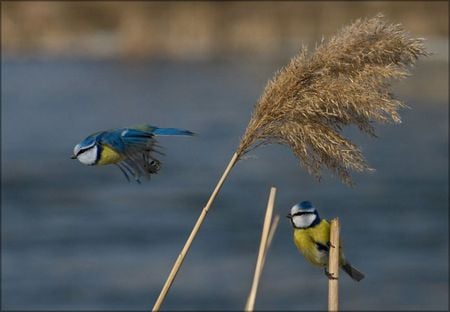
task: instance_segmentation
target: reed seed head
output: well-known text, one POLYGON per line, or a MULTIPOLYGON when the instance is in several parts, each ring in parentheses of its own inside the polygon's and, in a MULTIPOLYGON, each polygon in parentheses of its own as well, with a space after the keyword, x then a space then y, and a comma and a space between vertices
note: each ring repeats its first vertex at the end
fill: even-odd
POLYGON ((322 41, 311 55, 304 46, 297 55, 269 81, 261 97, 255 106, 249 123, 237 151, 239 157, 261 145, 275 143, 288 145, 309 173, 320 179, 322 168, 328 168, 346 184, 352 185, 350 170, 361 171, 372 170, 366 162, 359 148, 341 135, 342 126, 353 125, 371 136, 375 136, 374 122, 387 123, 401 123, 398 111, 404 105, 390 93, 391 82, 409 76, 408 67, 414 65, 418 57, 427 55, 422 39, 411 37, 400 24, 389 24, 380 13, 372 19, 358 20, 344 28, 328 41, 322 41))

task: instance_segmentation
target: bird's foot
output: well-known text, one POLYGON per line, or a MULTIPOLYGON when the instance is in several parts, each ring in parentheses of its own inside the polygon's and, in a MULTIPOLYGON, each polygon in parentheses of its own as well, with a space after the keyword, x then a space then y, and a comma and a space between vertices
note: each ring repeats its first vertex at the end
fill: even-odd
POLYGON ((152 160, 148 165, 147 169, 150 174, 155 174, 159 171, 161 167, 161 163, 157 160, 152 160))
POLYGON ((336 280, 339 278, 335 277, 334 276, 332 273, 328 272, 328 271, 325 267, 324 271, 325 275, 329 278, 328 279, 332 280, 336 280))

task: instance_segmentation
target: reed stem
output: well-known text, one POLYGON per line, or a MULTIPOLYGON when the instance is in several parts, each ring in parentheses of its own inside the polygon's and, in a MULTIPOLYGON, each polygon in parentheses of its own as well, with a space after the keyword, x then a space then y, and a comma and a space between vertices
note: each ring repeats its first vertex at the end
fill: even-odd
MULTIPOLYGON (((272 238, 274 232, 276 228, 277 222, 272 224, 276 227, 271 227, 271 223, 276 193, 276 188, 272 186, 270 193, 265 216, 261 238, 257 261, 251 290, 245 307, 245 311, 253 311, 258 287, 260 278, 264 264, 266 255, 268 248, 268 244, 271 231, 272 233, 272 238)), ((275 221, 279 219, 273 220, 275 221)))
POLYGON ((339 270, 339 266, 340 234, 340 227, 339 218, 334 218, 336 219, 331 220, 330 229, 330 241, 329 264, 328 271, 333 278, 329 278, 328 289, 328 311, 338 311, 339 307, 339 295, 338 286, 339 270))
POLYGON ((268 240, 265 252, 264 251, 264 256, 262 264, 264 266, 267 254, 270 247, 279 222, 280 216, 278 215, 277 214, 274 218, 270 227, 270 231, 269 233, 268 240))
POLYGON ((208 212, 228 175, 233 167, 235 165, 239 158, 237 153, 234 153, 230 161, 211 195, 207 203, 203 209, 186 242, 183 248, 178 256, 166 281, 151 311, 159 311, 160 308, 165 299, 170 288, 183 262, 185 257, 189 250, 208 212))

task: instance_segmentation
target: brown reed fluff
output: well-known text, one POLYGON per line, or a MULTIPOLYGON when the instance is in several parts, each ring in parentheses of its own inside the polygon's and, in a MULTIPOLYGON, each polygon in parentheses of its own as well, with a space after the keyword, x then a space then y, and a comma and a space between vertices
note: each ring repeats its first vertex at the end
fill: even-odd
POLYGON ((287 66, 281 69, 267 85, 260 99, 255 106, 251 119, 237 151, 239 157, 262 144, 276 143, 288 145, 310 173, 319 178, 321 169, 324 165, 338 176, 345 184, 352 184, 349 169, 358 171, 371 170, 357 146, 346 139, 340 134, 342 126, 354 124, 362 131, 375 137, 372 121, 401 123, 398 111, 404 105, 389 93, 391 79, 401 79, 408 75, 407 66, 413 65, 418 57, 427 54, 423 44, 423 39, 410 37, 400 24, 388 24, 381 14, 370 19, 358 20, 349 26, 345 27, 327 42, 322 41, 313 54, 308 54, 307 48, 302 48, 299 54, 293 58, 287 66))

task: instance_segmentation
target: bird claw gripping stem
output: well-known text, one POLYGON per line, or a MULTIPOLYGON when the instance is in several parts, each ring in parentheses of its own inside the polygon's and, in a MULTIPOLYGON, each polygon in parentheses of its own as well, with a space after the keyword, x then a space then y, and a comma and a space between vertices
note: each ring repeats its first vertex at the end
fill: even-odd
POLYGON ((339 278, 335 277, 334 276, 332 273, 328 272, 328 271, 325 267, 324 271, 325 275, 329 278, 327 279, 334 280, 339 280, 337 279, 339 278))

